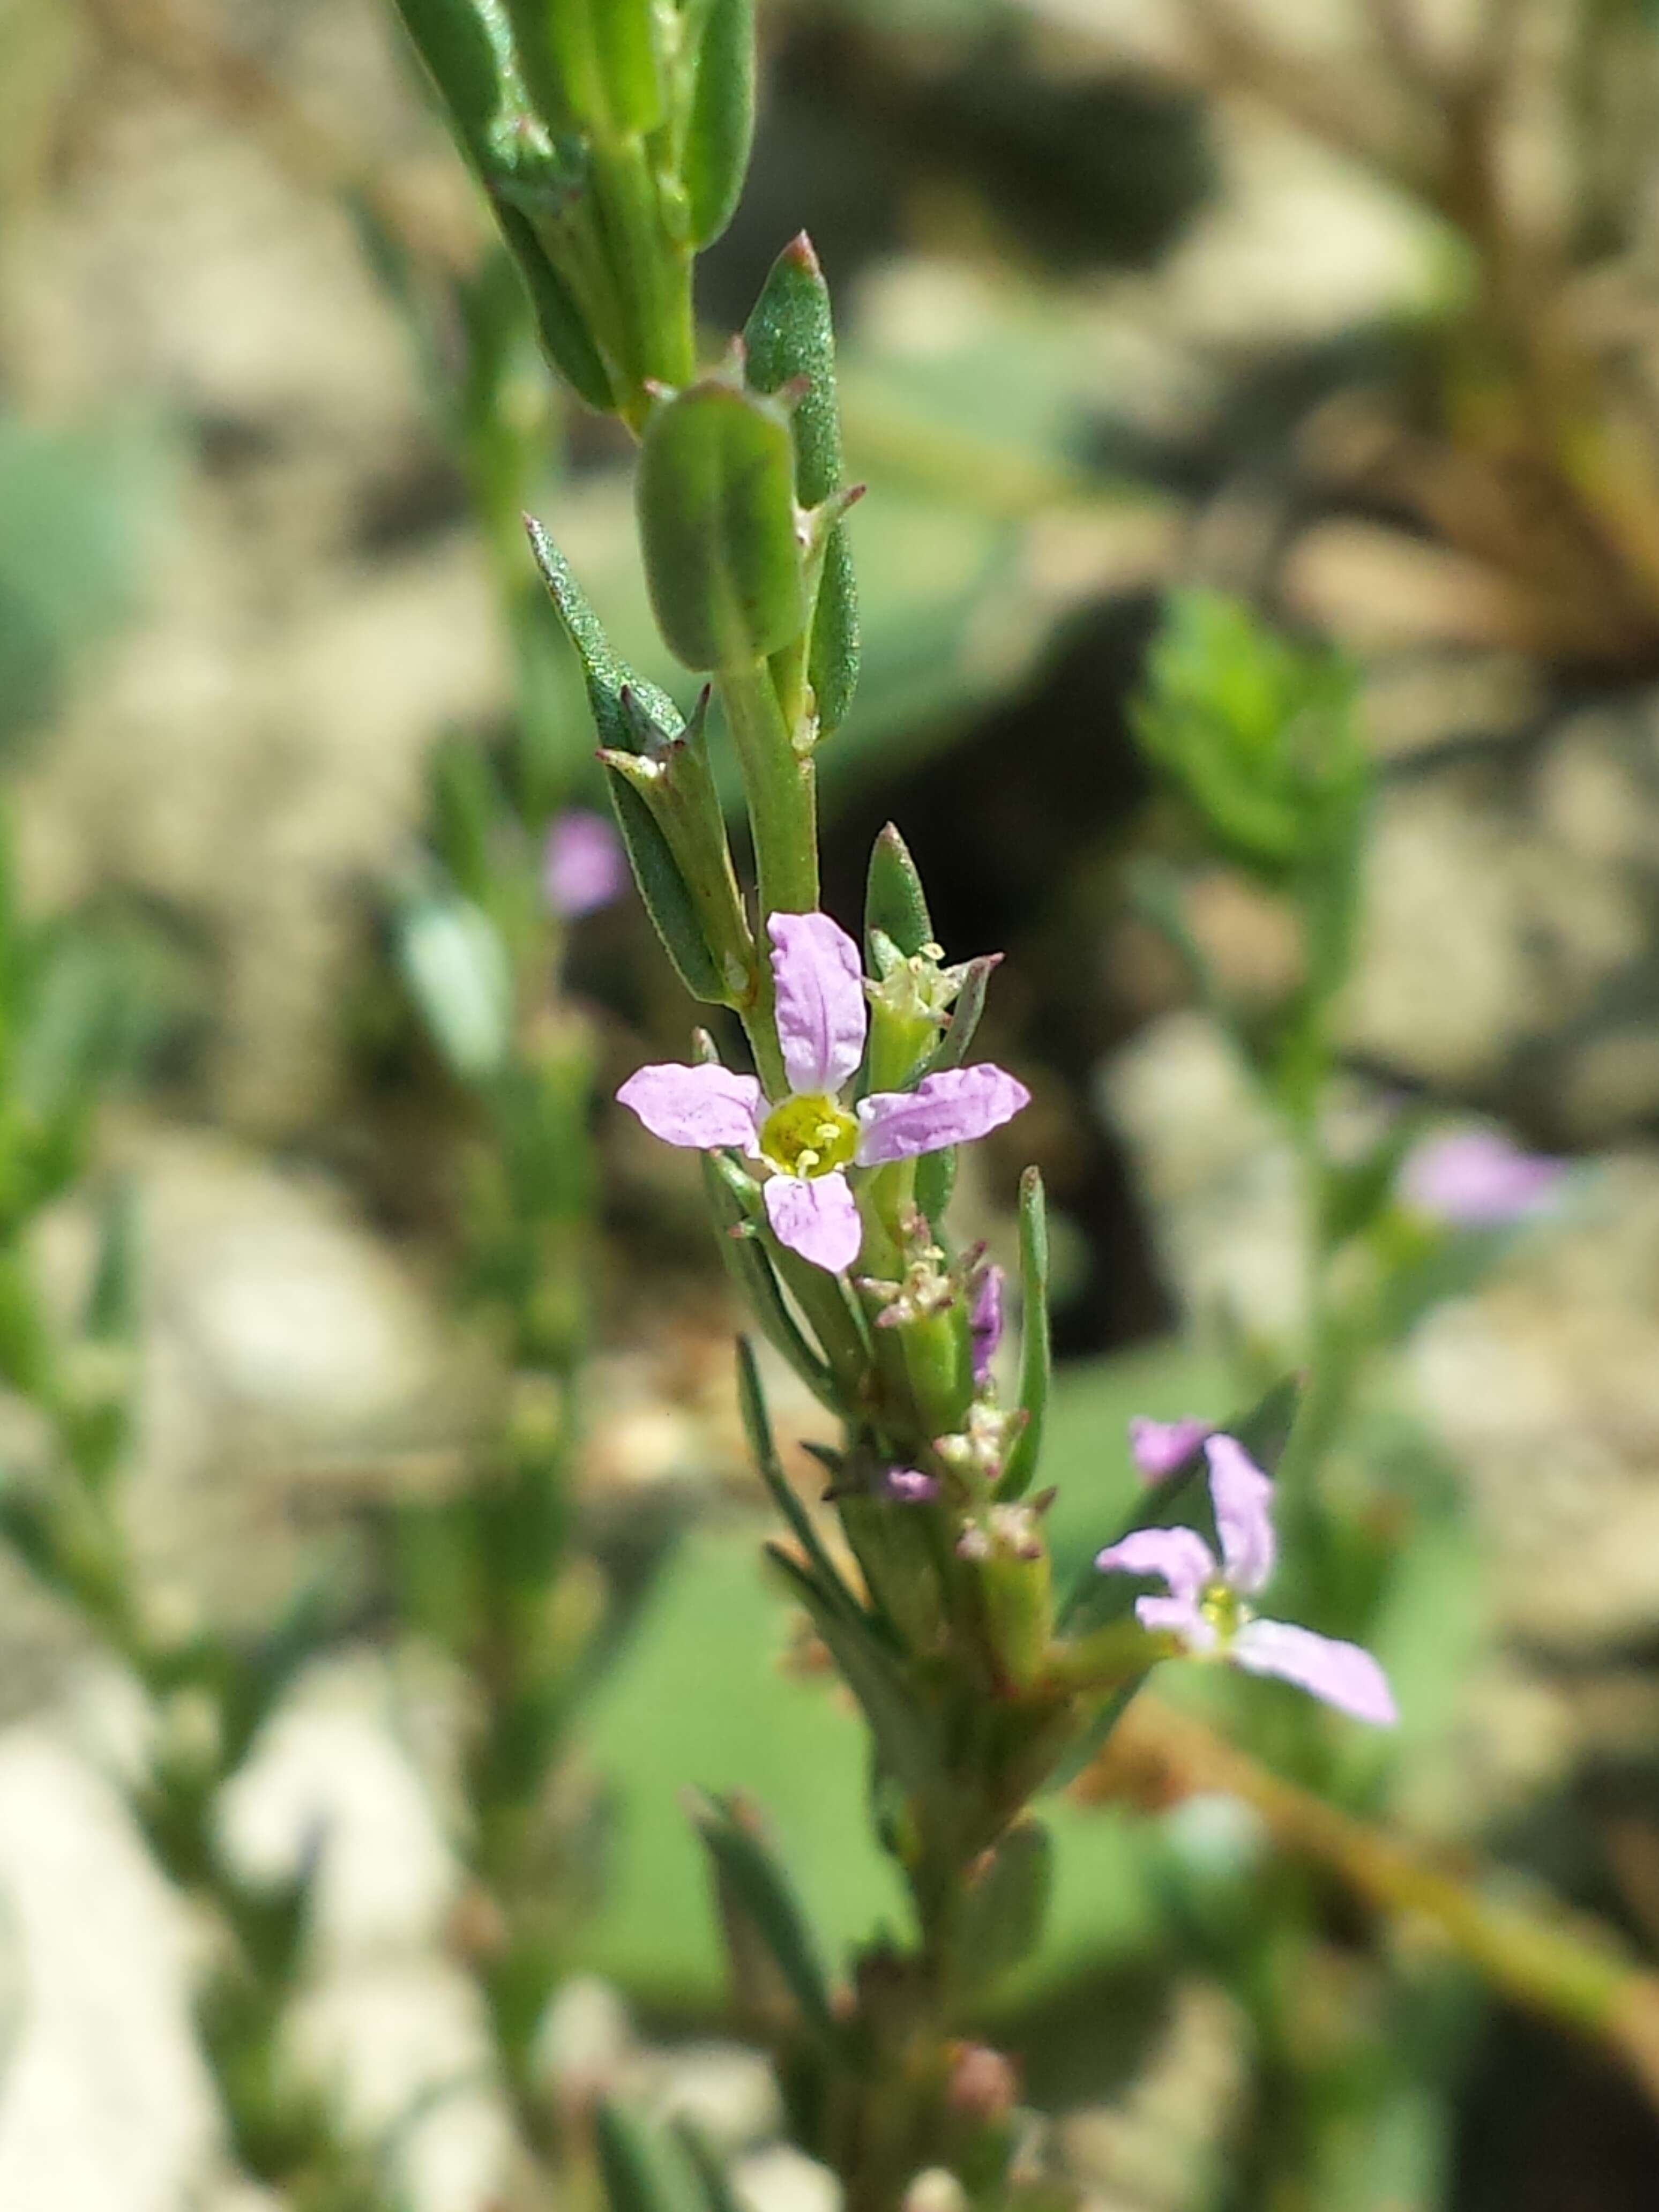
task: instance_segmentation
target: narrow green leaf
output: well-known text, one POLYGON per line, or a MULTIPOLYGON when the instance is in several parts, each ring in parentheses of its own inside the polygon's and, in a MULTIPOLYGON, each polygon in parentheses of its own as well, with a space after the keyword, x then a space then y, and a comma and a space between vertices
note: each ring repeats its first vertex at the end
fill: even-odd
POLYGON ((543 526, 526 515, 526 528, 537 568, 581 662, 595 726, 603 748, 639 752, 647 749, 653 726, 662 743, 678 738, 687 726, 677 706, 665 691, 635 675, 616 653, 599 618, 564 558, 543 526))
POLYGON ((867 945, 878 929, 906 957, 914 957, 933 940, 932 924, 921 882, 908 848, 896 827, 890 823, 880 831, 873 845, 866 882, 865 923, 867 945))
POLYGON ((746 2212, 732 2190, 730 2180, 717 2149, 702 2129, 688 2117, 681 2113, 671 2124, 674 2134, 695 2170, 704 2197, 705 2212, 746 2212))
POLYGON ((1041 1941, 1053 1888, 1053 1844, 1048 1832, 1036 1820, 1024 1820, 1003 1837, 987 1866, 975 1877, 964 1899, 957 1951, 969 1989, 987 1989, 1035 1953, 1041 1941))
POLYGON ((927 1073, 958 1067, 963 1063, 976 1031, 984 1009, 990 976, 1000 963, 1000 955, 981 956, 969 963, 951 1012, 951 1018, 937 1049, 927 1063, 927 1073))
POLYGON ((658 404, 645 428, 637 479, 638 518, 652 604, 663 637, 678 659, 695 670, 750 669, 800 635, 806 618, 802 550, 796 527, 793 448, 788 418, 779 404, 710 377, 658 404))
POLYGON ((820 736, 829 736, 846 720, 856 688, 861 658, 861 642, 854 568, 845 521, 837 521, 831 530, 825 550, 808 657, 808 677, 812 687, 820 736))
POLYGON ((483 10, 471 0, 395 0, 403 25, 453 119, 457 134, 476 161, 482 158, 502 99, 501 56, 483 10))
POLYGON ((858 1700, 872 1732, 882 1763, 902 1788, 920 1794, 935 1790, 944 1778, 939 1750, 927 1717, 915 1703, 895 1655, 866 1614, 847 1615, 822 1589, 813 1576, 782 1549, 769 1544, 766 1554, 810 1614, 839 1672, 858 1700))
POLYGON ((701 251, 725 232, 737 207, 749 162, 754 127, 756 74, 754 0, 710 0, 699 44, 682 176, 690 207, 691 243, 701 251))
POLYGON ((741 1334, 737 1340, 738 1385, 740 1412, 750 1452, 775 1504, 827 1590, 855 1609, 856 1604, 818 1537, 807 1510, 784 1475, 776 1451, 761 1381, 750 1341, 741 1334))
POLYGON ((823 2043, 834 2042, 837 2033, 827 1971, 788 1875, 732 1801, 700 1796, 692 1802, 692 1818, 710 1858, 727 1910, 737 1909, 753 1927, 798 2006, 805 2026, 823 2043))
MULTIPOLYGON (((804 380, 805 388, 793 412, 792 425, 797 457, 796 492, 803 507, 817 507, 842 489, 843 470, 832 314, 829 290, 811 241, 803 232, 777 258, 744 329, 747 380, 756 391, 772 393, 804 380)), ((825 547, 814 611, 807 672, 815 695, 820 733, 828 736, 845 720, 856 684, 860 651, 855 578, 844 523, 836 523, 825 547)))
POLYGON ((707 942, 698 916, 696 902, 664 834, 645 801, 622 775, 607 767, 607 784, 614 811, 639 891, 656 933, 688 994, 703 1004, 732 1004, 732 993, 707 942))
POLYGON ((1019 1243, 1022 1295, 1022 1345, 1018 1403, 1027 1418, 1011 1449, 996 1494, 1005 1499, 1018 1498, 1030 1486, 1040 1457, 1052 1367, 1051 1333, 1048 1305, 1048 1255, 1044 1191, 1039 1170, 1030 1166, 1022 1176, 1019 1200, 1019 1243))
POLYGON ((497 220, 528 296, 543 349, 549 360, 590 407, 606 414, 617 412, 617 397, 604 362, 577 302, 539 240, 528 217, 495 194, 491 194, 497 220))
POLYGON ((620 2102, 608 2098, 599 2100, 594 2110, 594 2127, 600 2172, 609 2212, 704 2212, 700 2186, 680 2148, 620 2102))

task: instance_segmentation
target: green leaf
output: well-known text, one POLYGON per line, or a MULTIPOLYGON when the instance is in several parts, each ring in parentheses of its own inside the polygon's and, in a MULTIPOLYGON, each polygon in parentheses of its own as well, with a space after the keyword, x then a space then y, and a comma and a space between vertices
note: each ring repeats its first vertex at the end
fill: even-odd
POLYGON ((861 664, 861 638, 854 568, 845 522, 836 521, 828 538, 816 605, 808 661, 808 675, 813 690, 820 735, 828 736, 840 727, 850 711, 861 664))
MULTIPOLYGON (((805 382, 791 420, 796 453, 796 492, 803 507, 817 508, 842 489, 843 470, 832 314, 829 290, 811 244, 804 232, 778 256, 744 330, 747 380, 753 389, 770 394, 805 382)), ((829 735, 845 720, 856 684, 860 650, 855 576, 843 522, 835 523, 825 547, 814 611, 808 666, 822 735, 829 735)))
POLYGON ((609 2212, 705 2212, 699 2181, 682 2148, 623 2104, 609 2098, 599 2100, 594 2111, 594 2130, 601 2176, 609 2212))
POLYGON ((732 993, 708 946, 692 894, 663 832, 647 805, 624 776, 607 766, 607 787, 637 887, 656 933, 688 994, 702 1003, 732 1005, 732 993))
POLYGON ((791 417, 796 459, 795 488, 802 507, 816 507, 842 488, 842 444, 836 385, 833 323, 828 288, 810 240, 803 232, 778 255, 744 328, 745 377, 753 391, 771 395, 803 379, 805 385, 791 417))
POLYGON ((799 635, 806 617, 802 550, 796 527, 793 448, 788 418, 779 404, 710 377, 661 402, 652 412, 643 438, 636 487, 639 524, 652 605, 665 642, 684 665, 701 671, 750 668, 799 635))
POLYGON ((404 26, 453 118, 458 136, 476 161, 483 159, 502 99, 501 53, 482 9, 471 0, 395 0, 404 26))
POLYGON ((1000 956, 987 954, 969 963, 953 1006, 951 1020, 933 1057, 927 1063, 926 1073, 959 1067, 964 1060, 982 1017, 990 977, 1000 963, 1000 956))
POLYGON ((708 246, 726 229, 740 198, 752 143, 755 106, 755 47, 754 0, 709 0, 699 43, 682 175, 690 205, 691 241, 699 251, 708 246))
POLYGON ((908 848, 897 828, 890 822, 874 841, 867 877, 865 915, 866 945, 871 945, 878 930, 906 957, 914 957, 933 940, 932 924, 921 882, 908 848))
POLYGON ((882 1763, 904 1789, 920 1794, 936 1790, 944 1777, 939 1749, 927 1715, 916 1705, 896 1656, 866 1614, 848 1615, 827 1595, 811 1575, 787 1553, 769 1544, 766 1555, 810 1614, 843 1679, 858 1700, 871 1727, 882 1763))
POLYGON ((695 2169, 708 2212, 745 2212, 733 2191, 722 2160, 704 2131, 687 2116, 680 2113, 671 2123, 673 2134, 695 2169))
POLYGON ((653 729, 663 744, 683 734, 686 725, 676 704, 662 689, 636 675, 616 652, 600 621, 565 560, 544 527, 532 517, 526 517, 526 529, 538 572, 580 660, 595 726, 602 747, 617 750, 644 751, 653 729), (642 726, 639 710, 642 710, 647 721, 642 726))
POLYGON ((617 396, 599 349, 579 307, 524 213, 493 192, 495 215, 530 301, 540 343, 549 360, 590 407, 602 413, 617 412, 617 396))
POLYGON ((737 1340, 738 1401, 740 1412, 751 1455, 771 1498, 826 1591, 855 1611, 858 1605, 821 1542, 809 1513, 786 1478, 777 1457, 759 1372, 750 1340, 741 1334, 737 1340))
POLYGON ((653 33, 651 0, 505 0, 526 81, 550 129, 590 133, 606 142, 651 131, 664 118, 664 88, 653 33))
POLYGON ((1032 1955, 1041 1942, 1053 1889, 1053 1844, 1047 1828, 1028 1818, 1005 1834, 987 1866, 977 1874, 963 1901, 958 1949, 969 1988, 988 1988, 1032 1955))
POLYGON ((1011 1449, 996 1493, 1002 1498, 1016 1498, 1025 1493, 1036 1473, 1042 1449, 1052 1367, 1052 1346, 1048 1302, 1048 1254, 1044 1191, 1039 1170, 1030 1166, 1022 1175, 1019 1200, 1019 1243, 1022 1295, 1022 1345, 1018 1403, 1027 1417, 1011 1449))
POLYGON ((692 1818, 710 1857, 725 1914, 738 1913, 755 1930, 794 2000, 805 2027, 823 2043, 835 2042, 837 2032, 827 1972, 790 1880, 735 1801, 704 1796, 692 1801, 692 1818))

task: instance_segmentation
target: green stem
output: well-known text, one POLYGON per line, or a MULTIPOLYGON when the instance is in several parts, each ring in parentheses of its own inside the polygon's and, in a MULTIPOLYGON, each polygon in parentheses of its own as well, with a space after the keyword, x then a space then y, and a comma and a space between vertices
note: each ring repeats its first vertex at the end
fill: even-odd
POLYGON ((605 258, 617 275, 623 365, 629 388, 623 398, 622 412, 636 434, 642 428, 651 402, 644 386, 654 381, 676 389, 690 382, 696 373, 696 343, 689 254, 665 237, 656 188, 645 147, 636 137, 612 148, 595 144, 590 154, 599 219, 611 250, 605 258))
POLYGON ((815 912, 819 902, 815 775, 810 751, 800 750, 783 715, 767 664, 758 661, 750 666, 720 671, 715 680, 741 769, 753 836, 762 921, 776 912, 815 912))

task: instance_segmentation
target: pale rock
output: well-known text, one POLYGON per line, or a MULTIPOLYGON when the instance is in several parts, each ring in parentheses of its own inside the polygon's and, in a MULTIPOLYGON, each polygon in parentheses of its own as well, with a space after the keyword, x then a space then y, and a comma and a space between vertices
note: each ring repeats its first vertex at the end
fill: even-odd
POLYGON ((184 1920, 111 1787, 42 1733, 18 1727, 0 1738, 0 1898, 5 1957, 0 1966, 9 2046, 0 2077, 0 2202, 9 2212, 177 2212, 208 2175, 220 2135, 213 2091, 195 2040, 184 1920))

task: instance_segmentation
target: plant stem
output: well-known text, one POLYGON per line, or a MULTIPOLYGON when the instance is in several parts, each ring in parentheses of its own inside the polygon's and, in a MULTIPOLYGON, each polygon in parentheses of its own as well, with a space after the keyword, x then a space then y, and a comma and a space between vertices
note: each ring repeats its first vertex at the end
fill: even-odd
POLYGON ((1198 1721, 1143 1692, 1120 1722, 1107 1747, 1079 1778, 1075 1794, 1086 1803, 1136 1801, 1150 1808, 1165 1807, 1173 1799, 1220 1791, 1242 1800, 1260 1814, 1277 1844, 1328 1867, 1363 1897, 1387 1911, 1427 1919, 1465 1960, 1513 2002, 1591 2038, 1615 2053, 1651 2102, 1659 2106, 1659 1978, 1622 1956, 1609 1929, 1558 1906, 1539 1910, 1495 1900, 1435 1866, 1411 1846, 1383 1834, 1273 1773, 1198 1721))
POLYGON ((720 671, 715 680, 742 772, 752 830, 762 921, 775 912, 814 912, 819 902, 815 775, 811 752, 798 746, 780 707, 768 665, 758 661, 750 666, 720 671))

